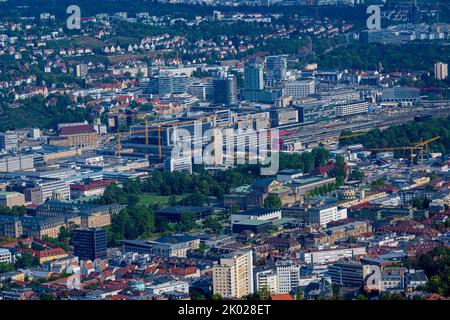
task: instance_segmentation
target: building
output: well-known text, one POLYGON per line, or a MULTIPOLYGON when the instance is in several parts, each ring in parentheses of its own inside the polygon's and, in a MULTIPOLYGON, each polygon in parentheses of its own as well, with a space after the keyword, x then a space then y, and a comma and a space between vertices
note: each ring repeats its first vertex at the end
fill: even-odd
POLYGON ((266 59, 266 82, 270 87, 280 82, 286 78, 287 60, 285 56, 267 56, 266 59))
POLYGON ((237 213, 235 213, 231 214, 231 223, 234 224, 240 222, 244 220, 251 220, 268 221, 281 219, 281 209, 271 209, 262 208, 258 209, 252 209, 237 213))
POLYGON ((353 259, 357 256, 366 254, 366 247, 361 247, 355 246, 353 247, 338 247, 320 250, 313 250, 301 251, 300 256, 301 260, 307 263, 323 264, 332 263, 340 260, 341 259, 353 259))
POLYGON ((420 102, 421 100, 420 89, 415 88, 401 87, 397 86, 397 87, 383 89, 382 92, 382 98, 381 96, 382 103, 409 105, 420 102))
POLYGON ((271 294, 278 294, 278 278, 277 274, 275 270, 269 269, 270 270, 257 271, 254 276, 255 280, 255 291, 259 291, 263 289, 267 289, 271 294))
POLYGON ((285 82, 284 95, 288 96, 292 96, 294 99, 298 99, 303 98, 315 93, 315 80, 313 79, 308 79, 306 80, 299 80, 287 81, 285 82))
POLYGON ((179 206, 172 206, 174 207, 169 207, 157 210, 155 213, 156 218, 165 219, 170 222, 174 222, 177 223, 181 221, 182 215, 184 213, 191 213, 195 214, 197 220, 203 219, 212 214, 212 207, 201 207, 179 206))
POLYGON ((97 147, 98 141, 98 134, 93 125, 86 124, 67 124, 60 126, 58 136, 54 137, 50 137, 48 141, 50 145, 62 146, 82 148, 93 148, 97 147))
POLYGON ((276 272, 278 280, 278 293, 280 294, 284 293, 288 293, 299 286, 300 272, 300 267, 298 264, 289 262, 288 260, 284 262, 278 262, 276 266, 276 272))
POLYGON ((264 89, 264 68, 262 64, 255 61, 247 63, 244 70, 244 89, 247 91, 260 91, 264 89))
POLYGON ((252 251, 243 252, 238 251, 221 258, 219 264, 213 266, 213 294, 217 294, 226 299, 229 298, 241 298, 253 293, 253 258, 252 251))
POLYGON ((6 263, 8 264, 12 263, 12 257, 11 252, 7 249, 0 248, 0 263, 6 263))
POLYGON ((16 133, 14 132, 7 132, 3 133, 0 133, 0 150, 11 151, 9 150, 17 149, 18 147, 18 137, 16 133))
POLYGON ((347 218, 347 209, 343 208, 343 209, 339 208, 336 206, 331 206, 329 207, 318 207, 310 209, 308 213, 309 218, 309 222, 320 225, 320 226, 325 227, 329 223, 333 221, 337 221, 342 220, 347 218))
POLYGON ((25 198, 23 194, 16 192, 10 192, 0 191, 0 206, 14 207, 15 206, 21 206, 25 205, 25 198))
POLYGON ((237 86, 236 77, 230 74, 213 80, 213 102, 216 104, 220 104, 228 106, 234 106, 238 104, 237 95, 237 86))
POLYGON ((437 80, 444 80, 448 78, 448 64, 440 62, 439 62, 434 65, 434 75, 437 80))
POLYGON ((107 241, 106 230, 99 228, 78 228, 73 230, 73 237, 74 255, 84 260, 94 260, 98 258, 103 259, 107 258, 107 241))
POLYGON ((349 116, 366 113, 369 111, 369 103, 364 101, 355 101, 353 102, 352 102, 340 105, 336 105, 336 116, 340 117, 349 116))
POLYGON ((163 257, 177 257, 186 258, 188 250, 195 250, 199 248, 200 242, 200 238, 186 235, 174 235, 170 236, 162 236, 154 241, 144 240, 122 240, 121 242, 124 252, 130 252, 142 254, 148 254, 152 256, 163 257))
POLYGON ((35 165, 35 155, 29 154, 31 155, 25 155, 5 156, 0 158, 0 172, 9 172, 22 171, 26 171, 34 169, 35 165))
POLYGON ((359 287, 363 285, 364 278, 364 274, 363 265, 354 262, 348 261, 340 262, 335 263, 328 268, 328 272, 332 282, 334 284, 347 287, 359 287))

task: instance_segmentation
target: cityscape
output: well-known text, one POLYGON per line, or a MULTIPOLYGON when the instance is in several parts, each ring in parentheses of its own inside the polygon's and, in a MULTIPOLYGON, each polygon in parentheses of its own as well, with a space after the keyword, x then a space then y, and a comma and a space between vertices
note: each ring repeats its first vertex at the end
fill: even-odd
MULTIPOLYGON (((408 0, 105 0, 94 3, 86 0, 0 0, 0 303, 13 300, 89 300, 182 301, 187 305, 178 314, 189 314, 189 301, 217 302, 265 301, 249 314, 268 314, 271 301, 344 300, 370 301, 393 300, 450 300, 450 57, 450 5, 448 1, 408 0)), ((211 318, 215 310, 206 308, 191 311, 211 318)))

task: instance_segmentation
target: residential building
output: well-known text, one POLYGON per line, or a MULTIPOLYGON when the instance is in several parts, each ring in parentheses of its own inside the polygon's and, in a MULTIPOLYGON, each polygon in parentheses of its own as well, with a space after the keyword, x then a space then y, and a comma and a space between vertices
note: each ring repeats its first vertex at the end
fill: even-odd
POLYGON ((21 206, 25 205, 25 199, 24 195, 18 192, 10 192, 0 191, 0 206, 14 207, 15 206, 21 206))
POLYGON ((444 80, 448 78, 448 64, 440 62, 436 62, 434 66, 434 75, 437 80, 444 80))
POLYGON ((243 252, 239 251, 237 252, 233 252, 224 257, 221 257, 219 264, 213 266, 213 293, 218 294, 224 298, 241 298, 253 293, 253 256, 252 251, 243 252))

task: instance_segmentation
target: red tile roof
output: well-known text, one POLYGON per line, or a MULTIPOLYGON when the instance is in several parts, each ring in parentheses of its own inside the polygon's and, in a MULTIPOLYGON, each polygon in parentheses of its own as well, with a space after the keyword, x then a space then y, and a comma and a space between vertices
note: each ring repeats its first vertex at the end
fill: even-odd
POLYGON ((60 135, 70 135, 86 133, 95 133, 96 131, 92 125, 73 125, 75 126, 62 127, 60 130, 60 135))

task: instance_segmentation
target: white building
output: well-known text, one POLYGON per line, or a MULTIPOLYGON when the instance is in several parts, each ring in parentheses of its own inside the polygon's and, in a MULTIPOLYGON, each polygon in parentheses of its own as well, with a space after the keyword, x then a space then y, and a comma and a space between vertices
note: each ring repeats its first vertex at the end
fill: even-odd
POLYGON ((243 220, 249 220, 247 219, 264 221, 275 220, 281 219, 281 209, 270 209, 261 208, 257 209, 252 209, 237 213, 231 215, 231 223, 233 224, 243 220))
POLYGON ((0 263, 12 263, 12 257, 11 253, 8 249, 4 249, 0 248, 0 263))
POLYGON ((347 218, 347 209, 345 208, 340 209, 336 206, 329 207, 320 207, 312 208, 309 212, 309 223, 319 224, 321 227, 325 227, 329 223, 335 221, 342 220, 347 218))
POLYGON ((305 251, 301 251, 300 256, 301 260, 307 263, 322 264, 330 263, 335 262, 341 259, 349 258, 353 258, 359 255, 365 255, 366 251, 365 247, 352 247, 348 248, 337 248, 321 250, 305 251))
POLYGON ((307 97, 307 96, 315 93, 315 80, 311 79, 307 79, 309 80, 302 80, 286 81, 285 84, 284 95, 289 96, 291 96, 296 99, 307 97))
POLYGON ((443 62, 439 62, 434 65, 434 74, 436 79, 440 80, 444 80, 448 78, 448 64, 442 63, 443 62))
POLYGON ((276 266, 276 271, 278 278, 278 294, 289 293, 293 289, 297 288, 299 286, 300 274, 300 266, 296 264, 287 263, 283 263, 276 266))
POLYGON ((271 269, 272 270, 266 270, 258 272, 255 273, 255 291, 259 291, 265 288, 272 294, 278 294, 278 277, 276 271, 271 269))
POLYGON ((189 292, 189 283, 185 281, 181 281, 175 280, 173 281, 167 282, 160 284, 153 285, 149 287, 148 288, 150 293, 156 295, 161 295, 167 293, 174 292, 188 294, 189 292))

